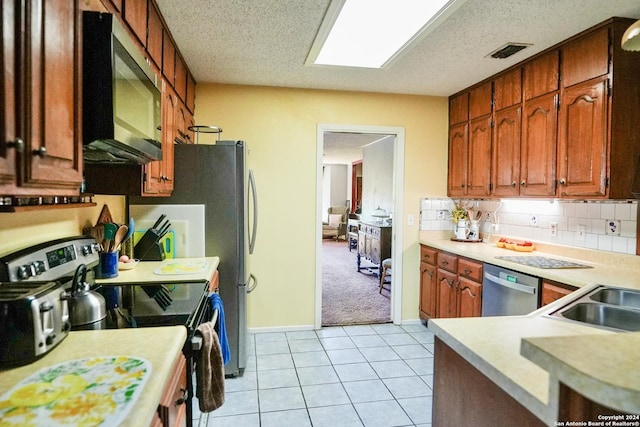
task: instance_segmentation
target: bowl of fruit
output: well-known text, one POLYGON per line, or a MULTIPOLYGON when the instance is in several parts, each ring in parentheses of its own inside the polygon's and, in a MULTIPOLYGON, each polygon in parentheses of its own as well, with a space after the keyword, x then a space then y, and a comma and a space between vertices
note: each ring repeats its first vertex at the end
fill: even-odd
POLYGON ((521 242, 514 245, 513 249, 517 251, 524 252, 529 252, 534 251, 535 247, 531 241, 523 241, 525 242, 521 242))
POLYGON ((139 260, 128 257, 130 256, 125 255, 121 255, 119 259, 118 265, 118 269, 121 270, 130 270, 136 267, 139 261, 139 260))

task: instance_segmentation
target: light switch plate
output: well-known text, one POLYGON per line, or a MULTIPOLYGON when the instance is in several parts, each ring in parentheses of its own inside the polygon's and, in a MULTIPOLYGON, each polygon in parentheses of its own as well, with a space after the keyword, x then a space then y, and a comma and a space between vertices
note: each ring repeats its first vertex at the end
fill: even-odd
POLYGON ((578 226, 577 224, 576 240, 580 241, 584 241, 585 240, 586 230, 586 226, 582 224, 579 224, 578 226))

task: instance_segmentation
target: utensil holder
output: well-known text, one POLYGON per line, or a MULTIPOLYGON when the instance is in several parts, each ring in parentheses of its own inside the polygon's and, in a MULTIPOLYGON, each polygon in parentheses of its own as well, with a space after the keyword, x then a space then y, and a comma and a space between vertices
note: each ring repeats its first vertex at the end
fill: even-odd
POLYGON ((145 232, 145 233, 134 247, 134 254, 135 258, 144 261, 161 261, 165 259, 165 254, 164 249, 159 241, 161 237, 157 233, 150 229, 145 232))
POLYGON ((95 274, 96 278, 100 279, 113 278, 118 276, 118 261, 119 255, 117 251, 111 252, 99 252, 99 262, 95 270, 95 274))

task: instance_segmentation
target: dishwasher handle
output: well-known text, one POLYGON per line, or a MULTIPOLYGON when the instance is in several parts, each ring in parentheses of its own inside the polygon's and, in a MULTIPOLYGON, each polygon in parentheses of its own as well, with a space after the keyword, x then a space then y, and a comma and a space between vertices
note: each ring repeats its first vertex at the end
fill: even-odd
POLYGON ((523 285, 511 282, 491 274, 484 271, 484 278, 496 284, 518 291, 523 292, 534 295, 536 292, 536 288, 531 286, 523 285))

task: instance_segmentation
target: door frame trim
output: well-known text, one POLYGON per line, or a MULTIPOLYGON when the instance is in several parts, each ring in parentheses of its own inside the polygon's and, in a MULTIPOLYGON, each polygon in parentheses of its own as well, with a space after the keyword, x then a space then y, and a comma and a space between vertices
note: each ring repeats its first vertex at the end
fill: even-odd
POLYGON ((390 303, 391 321, 398 326, 402 321, 402 291, 403 276, 402 272, 403 260, 403 232, 404 174, 404 148, 405 142, 404 127, 388 126, 356 125, 332 124, 318 123, 317 128, 316 207, 316 245, 315 328, 319 330, 322 326, 322 192, 323 149, 325 132, 366 133, 378 133, 382 135, 394 135, 393 186, 393 218, 392 243, 392 256, 393 284, 391 288, 391 299, 390 303))

